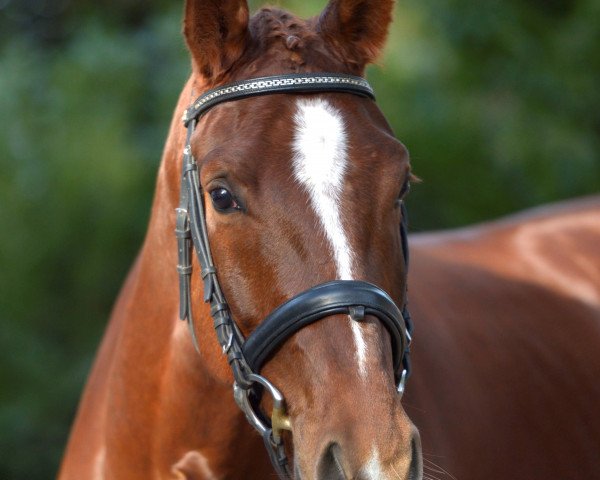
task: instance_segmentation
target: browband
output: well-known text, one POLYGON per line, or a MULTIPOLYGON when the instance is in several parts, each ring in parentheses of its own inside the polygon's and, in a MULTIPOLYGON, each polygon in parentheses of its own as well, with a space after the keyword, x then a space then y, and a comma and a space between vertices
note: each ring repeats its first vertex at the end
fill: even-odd
POLYGON ((253 96, 281 93, 305 93, 334 92, 349 93, 375 99, 372 88, 364 78, 345 74, 329 74, 290 74, 258 78, 230 83, 225 86, 209 90, 199 96, 185 112, 182 119, 186 127, 192 119, 196 119, 212 107, 220 103, 253 96))

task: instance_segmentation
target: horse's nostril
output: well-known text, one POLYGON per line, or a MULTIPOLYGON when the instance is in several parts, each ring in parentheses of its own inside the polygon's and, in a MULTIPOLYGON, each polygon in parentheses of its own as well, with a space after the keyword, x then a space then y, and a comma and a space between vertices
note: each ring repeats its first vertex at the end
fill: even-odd
POLYGON ((326 450, 319 463, 318 470, 318 480, 346 480, 346 477, 344 473, 343 468, 340 463, 341 447, 336 443, 332 443, 326 450))
MULTIPOLYGON (((374 459, 375 466, 370 463, 360 466, 355 466, 359 470, 355 470, 347 464, 344 454, 339 444, 335 443, 331 443, 325 450, 319 461, 317 468, 316 480, 346 480, 350 479, 361 480, 371 480, 375 478, 401 478, 405 480, 423 480, 423 467, 420 440, 420 437, 415 428, 410 444, 410 465, 407 472, 406 467, 407 456, 397 459, 400 463, 396 467, 390 466, 389 462, 379 463, 374 459), (398 476, 398 468, 401 464, 405 465, 399 469, 404 472, 402 477, 398 476)), ((393 460, 391 464, 396 464, 393 460)))
POLYGON ((422 480, 423 476, 423 468, 421 448, 420 438, 419 434, 415 432, 411 441, 411 462, 409 471, 408 480, 422 480))

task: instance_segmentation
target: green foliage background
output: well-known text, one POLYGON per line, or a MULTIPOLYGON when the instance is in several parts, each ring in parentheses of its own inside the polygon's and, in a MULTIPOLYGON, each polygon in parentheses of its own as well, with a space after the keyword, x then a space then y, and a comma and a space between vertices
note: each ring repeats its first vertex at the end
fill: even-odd
MULTIPOLYGON (((79 396, 113 300, 143 238, 159 159, 172 110, 190 67, 179 31, 182 6, 177 1, 0 0, 0 479, 45 479, 54 477, 79 396)), ((453 227, 487 219, 549 201, 597 192, 600 185, 600 0, 402 0, 396 8, 395 22, 382 64, 368 71, 381 105, 398 135, 411 151, 414 170, 425 181, 414 188, 409 203, 413 230, 453 227)), ((323 5, 315 0, 287 0, 282 5, 304 16, 317 14, 323 5)))

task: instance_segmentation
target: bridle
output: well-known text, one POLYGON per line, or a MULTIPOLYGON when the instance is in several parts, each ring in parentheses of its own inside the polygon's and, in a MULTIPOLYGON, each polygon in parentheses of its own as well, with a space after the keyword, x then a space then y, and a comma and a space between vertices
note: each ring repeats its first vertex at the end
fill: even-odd
MULTIPOLYGON (((245 339, 234 320, 219 283, 209 244, 203 196, 198 174, 198 167, 191 151, 191 140, 194 130, 202 115, 220 103, 266 94, 300 94, 330 92, 341 92, 374 99, 373 89, 364 78, 348 75, 324 73, 311 74, 291 74, 265 77, 231 83, 205 92, 184 112, 183 121, 187 129, 186 145, 183 152, 180 203, 177 209, 176 234, 178 241, 178 264, 180 299, 180 319, 187 320, 194 344, 198 350, 191 305, 192 243, 197 254, 204 286, 204 301, 209 303, 217 338, 233 372, 234 380, 234 398, 252 426, 261 434, 274 467, 281 479, 292 478, 281 434, 283 430, 291 430, 290 421, 286 414, 284 398, 277 388, 260 374, 261 368, 270 355, 295 333, 309 324, 335 314, 347 314, 354 321, 362 321, 366 315, 376 316, 384 325, 391 336, 395 379, 399 395, 403 393, 407 377, 410 372, 409 349, 411 340, 412 326, 406 303, 406 291, 402 312, 387 293, 375 285, 362 281, 336 280, 314 286, 302 292, 278 307, 245 339), (263 391, 267 391, 273 400, 273 409, 270 419, 266 419, 259 406, 263 391)), ((408 266, 407 226, 405 208, 402 202, 402 218, 400 233, 406 270, 408 266)))

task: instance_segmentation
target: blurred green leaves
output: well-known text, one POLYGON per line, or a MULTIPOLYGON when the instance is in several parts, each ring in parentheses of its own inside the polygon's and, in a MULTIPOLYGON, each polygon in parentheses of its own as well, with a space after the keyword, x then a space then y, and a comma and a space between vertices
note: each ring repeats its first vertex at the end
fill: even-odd
POLYGON ((600 4, 594 0, 543 2, 493 1, 483 4, 463 0, 422 2, 407 0, 397 5, 396 22, 382 70, 376 69, 371 74, 380 98, 386 98, 381 104, 399 137, 411 150, 414 170, 425 181, 413 189, 409 202, 413 229, 445 228, 493 218, 525 207, 582 194, 598 192, 600 185, 600 90, 593 85, 600 85, 600 25, 591 18, 599 18, 600 4))
MULTIPOLYGON (((179 31, 182 4, 165 0, 137 1, 0 0, 0 359, 0 479, 46 479, 54 476, 85 377, 115 296, 144 236, 157 168, 174 104, 190 67, 179 31)), ((488 219, 536 204, 598 191, 600 176, 600 3, 596 0, 492 0, 484 3, 464 0, 404 0, 396 6, 395 23, 381 65, 368 69, 380 103, 399 138, 410 148, 415 173, 425 181, 413 188, 409 201, 412 230, 451 227, 488 219)), ((305 16, 318 14, 322 2, 289 0, 282 5, 305 16)))
POLYGON ((0 478, 52 478, 61 454, 78 397, 110 308, 125 274, 134 259, 147 223, 157 166, 177 95, 187 75, 188 63, 179 33, 180 11, 176 9, 149 18, 136 29, 118 29, 94 15, 85 18, 59 46, 38 45, 24 36, 16 35, 4 43, 0 51, 0 108, 2 124, 0 131, 0 256, 1 267, 0 284, 1 317, 0 353, 0 478))

